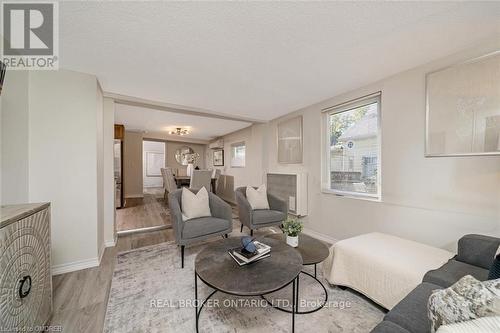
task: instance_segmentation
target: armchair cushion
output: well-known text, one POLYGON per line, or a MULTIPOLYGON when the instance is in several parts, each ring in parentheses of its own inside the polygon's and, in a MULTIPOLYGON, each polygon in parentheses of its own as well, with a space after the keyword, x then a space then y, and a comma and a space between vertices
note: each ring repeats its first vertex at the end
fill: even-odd
POLYGON ((184 224, 182 232, 182 238, 187 239, 199 237, 204 236, 215 233, 222 232, 230 227, 231 222, 225 219, 218 218, 212 217, 201 217, 189 220, 189 222, 184 224))
POLYGON ((196 194, 189 190, 185 188, 182 189, 181 205, 182 211, 182 217, 184 221, 191 221, 191 219, 208 216, 211 216, 211 212, 209 204, 209 198, 208 193, 205 187, 202 187, 196 194))
POLYGON ((286 218, 285 214, 283 212, 274 210, 254 210, 253 213, 253 223, 257 225, 260 224, 265 224, 284 221, 286 218))
POLYGON ((263 184, 256 189, 252 188, 254 187, 248 186, 246 188, 246 197, 251 206, 253 210, 262 209, 270 209, 267 196, 267 192, 265 184, 263 184))

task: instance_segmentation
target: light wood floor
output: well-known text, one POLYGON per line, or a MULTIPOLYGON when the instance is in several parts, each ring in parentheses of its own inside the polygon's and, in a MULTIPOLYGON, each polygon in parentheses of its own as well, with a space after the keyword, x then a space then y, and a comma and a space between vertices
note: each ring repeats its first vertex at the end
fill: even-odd
MULTIPOLYGON (((173 228, 158 231, 119 236, 116 246, 106 248, 100 265, 101 266, 59 275, 53 277, 53 312, 50 325, 62 326, 62 332, 71 333, 95 333, 102 332, 113 272, 117 255, 120 252, 174 240, 173 228)), ((152 207, 136 208, 128 213, 127 219, 144 218, 149 215, 145 212, 152 207)), ((239 233, 239 221, 234 220, 233 229, 239 233)), ((237 211, 233 206, 233 218, 237 218, 237 211)), ((162 209, 168 216, 168 209, 162 209)), ((156 206, 155 203, 149 206, 156 206)))
POLYGON ((55 276, 53 278, 53 287, 54 307, 50 325, 62 326, 62 332, 73 333, 85 332, 92 333, 97 333, 102 331, 113 271, 117 253, 128 250, 169 241, 174 239, 172 228, 158 231, 124 236, 120 236, 115 247, 106 248, 103 258, 99 267, 92 268, 55 276))
POLYGON ((152 188, 144 190, 144 198, 131 198, 125 199, 125 207, 116 211, 116 223, 117 231, 122 231, 163 225, 170 227, 171 225, 170 218, 166 202, 163 198, 163 188, 152 188))
MULTIPOLYGON (((105 249, 101 263, 99 267, 92 268, 59 275, 53 277, 53 300, 54 308, 50 325, 62 326, 62 332, 69 333, 98 333, 103 331, 104 320, 117 254, 124 251, 174 240, 173 228, 158 231, 119 236, 116 246, 105 249)), ((237 217, 237 208, 233 206, 233 236, 240 236, 240 223, 237 217)), ((265 228, 256 231, 256 235, 268 233, 270 231, 265 228)), ((243 233, 247 235, 249 229, 245 228, 243 233)))

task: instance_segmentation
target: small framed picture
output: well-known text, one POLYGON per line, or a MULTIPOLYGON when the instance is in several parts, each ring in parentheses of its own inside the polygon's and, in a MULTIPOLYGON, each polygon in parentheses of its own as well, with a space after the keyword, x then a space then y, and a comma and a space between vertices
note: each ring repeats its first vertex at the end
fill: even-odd
POLYGON ((298 116, 279 123, 277 132, 278 148, 278 163, 289 164, 297 164, 302 163, 303 159, 302 122, 302 116, 298 116))
POLYGON ((213 151, 213 166, 224 166, 224 150, 222 149, 218 150, 213 151))

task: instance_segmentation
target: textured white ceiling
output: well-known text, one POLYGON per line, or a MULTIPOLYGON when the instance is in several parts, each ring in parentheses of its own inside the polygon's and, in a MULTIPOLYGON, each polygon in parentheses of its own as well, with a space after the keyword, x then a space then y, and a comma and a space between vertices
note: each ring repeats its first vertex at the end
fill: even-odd
POLYGON ((106 91, 158 101, 202 108, 225 113, 269 120, 300 108, 465 48, 484 38, 492 38, 500 33, 500 2, 222 2, 60 2, 60 58, 62 67, 96 74, 106 91))
MULTIPOLYGON (((162 133, 167 137, 171 136, 168 133, 178 127, 189 128, 190 133, 181 138, 205 140, 208 141, 212 139, 223 135, 249 126, 250 123, 207 117, 188 115, 178 113, 120 104, 115 104, 115 123, 124 125, 127 130, 143 131, 153 133, 162 133)), ((180 139, 176 134, 173 138, 180 139)))

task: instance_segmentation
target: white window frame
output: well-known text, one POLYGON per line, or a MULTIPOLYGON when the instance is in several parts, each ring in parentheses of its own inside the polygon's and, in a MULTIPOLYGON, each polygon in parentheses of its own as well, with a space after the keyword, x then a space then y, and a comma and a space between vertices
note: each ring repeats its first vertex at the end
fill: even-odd
POLYGON ((323 109, 322 112, 322 152, 321 156, 322 160, 321 192, 328 194, 333 194, 339 196, 358 199, 382 202, 382 196, 382 133, 381 129, 382 125, 382 109, 381 92, 377 92, 347 102, 323 109), (372 194, 346 191, 336 190, 331 188, 330 151, 330 127, 329 125, 330 115, 344 112, 377 102, 378 104, 377 110, 378 118, 378 130, 377 134, 379 143, 378 147, 377 170, 377 194, 372 194))
POLYGON ((230 152, 230 167, 233 168, 245 168, 246 164, 246 145, 245 141, 240 142, 232 143, 230 147, 231 147, 230 152), (242 147, 241 146, 245 147, 245 155, 243 161, 243 165, 233 165, 234 159, 234 148, 238 147, 242 147))

